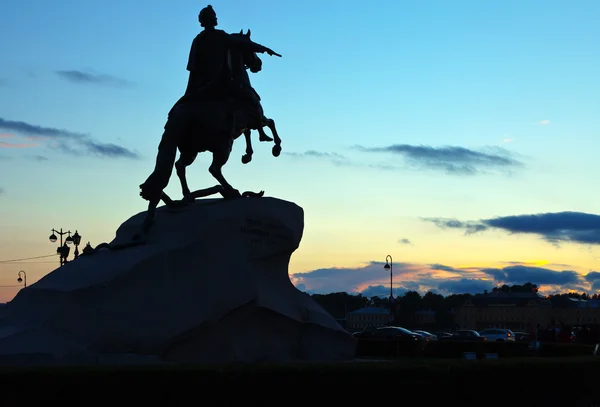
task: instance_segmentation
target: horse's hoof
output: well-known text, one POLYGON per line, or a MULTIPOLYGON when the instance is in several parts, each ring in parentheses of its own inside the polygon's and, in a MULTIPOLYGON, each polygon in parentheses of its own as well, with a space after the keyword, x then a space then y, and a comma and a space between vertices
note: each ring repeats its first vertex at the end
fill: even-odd
POLYGON ((272 138, 268 136, 264 135, 265 136, 259 136, 259 141, 262 142, 269 142, 273 141, 273 138, 272 138))
POLYGON ((243 164, 247 164, 248 163, 252 160, 252 156, 245 154, 247 155, 243 155, 241 160, 243 164))
POLYGON ((224 199, 234 199, 242 197, 242 196, 238 190, 233 188, 229 189, 225 189, 221 191, 220 192, 224 199))
POLYGON ((195 199, 192 194, 187 194, 182 198, 181 202, 185 204, 191 203, 195 201, 195 199))
POLYGON ((143 184, 139 186, 141 190, 139 194, 143 199, 150 201, 157 201, 161 199, 163 190, 159 189, 148 187, 144 184, 143 184))
POLYGON ((279 145, 274 145, 272 149, 272 153, 274 157, 278 157, 280 154, 282 150, 281 146, 279 145))

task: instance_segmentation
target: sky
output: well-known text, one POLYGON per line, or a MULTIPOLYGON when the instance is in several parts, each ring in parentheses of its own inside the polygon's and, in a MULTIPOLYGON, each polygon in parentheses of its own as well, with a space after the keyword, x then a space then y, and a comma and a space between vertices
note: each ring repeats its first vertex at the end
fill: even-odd
MULTIPOLYGON (((389 272, 383 268, 387 255, 391 255, 395 295, 410 290, 450 293, 477 292, 503 284, 535 283, 546 293, 571 290, 592 293, 600 291, 600 214, 595 180, 600 170, 597 154, 600 142, 600 55, 598 50, 600 2, 593 0, 564 1, 546 0, 456 0, 292 1, 259 0, 155 1, 3 0, 0 9, 0 270, 0 302, 11 300, 21 287, 16 276, 23 269, 30 285, 59 266, 56 245, 48 240, 52 228, 76 231, 93 246, 113 239, 120 224, 146 207, 138 188, 152 170, 167 113, 186 88, 188 74, 186 67, 190 44, 201 28, 196 18, 200 9, 212 3, 223 31, 251 30, 252 39, 283 55, 282 59, 262 54, 263 70, 250 76, 267 116, 275 120, 284 152, 276 159, 253 132, 255 156, 250 164, 242 165, 243 141, 237 141, 223 175, 239 190, 265 190, 266 195, 297 203, 305 210, 305 228, 301 245, 292 256, 288 273, 297 287, 310 293, 347 292, 386 296, 389 292, 389 272)), ((192 189, 216 184, 207 170, 211 154, 201 154, 187 172, 192 189)), ((174 198, 182 194, 175 176, 165 191, 174 198)))

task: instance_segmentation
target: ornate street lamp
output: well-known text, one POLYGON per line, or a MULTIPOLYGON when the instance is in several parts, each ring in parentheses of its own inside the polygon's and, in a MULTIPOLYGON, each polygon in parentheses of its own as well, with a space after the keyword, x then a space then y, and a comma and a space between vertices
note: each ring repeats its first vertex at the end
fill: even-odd
POLYGON ((21 270, 18 273, 18 277, 17 282, 20 283, 24 282, 24 288, 28 287, 27 286, 26 275, 25 271, 21 270), (22 277, 21 278, 21 273, 24 276, 22 277))
POLYGON ((67 261, 70 251, 70 244, 75 246, 74 256, 76 259, 79 255, 78 247, 81 241, 81 237, 76 230, 72 237, 70 231, 63 231, 62 228, 59 230, 51 229, 52 233, 49 238, 50 241, 54 243, 58 240, 57 233, 60 237, 60 244, 57 249, 57 253, 60 257, 60 266, 64 265, 67 261), (63 235, 67 235, 67 236, 63 243, 63 235))
POLYGON ((75 233, 72 237, 72 241, 75 247, 74 256, 75 259, 78 258, 79 254, 78 247, 81 241, 81 236, 79 235, 77 229, 75 233))
POLYGON ((389 270, 390 272, 390 305, 393 298, 393 292, 392 288, 393 284, 393 269, 392 256, 387 254, 386 259, 386 263, 384 267, 384 269, 389 270), (389 263, 388 261, 389 258, 389 263))
POLYGON ((394 314, 394 307, 393 286, 393 267, 392 256, 387 254, 386 259, 386 264, 384 265, 384 269, 390 271, 390 294, 389 298, 390 316, 390 322, 393 318, 394 314))

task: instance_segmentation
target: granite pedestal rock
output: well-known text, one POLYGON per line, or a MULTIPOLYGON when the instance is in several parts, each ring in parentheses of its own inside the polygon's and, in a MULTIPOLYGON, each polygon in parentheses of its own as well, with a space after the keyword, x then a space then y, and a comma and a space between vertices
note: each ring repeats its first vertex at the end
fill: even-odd
MULTIPOLYGON (((303 209, 293 203, 273 198, 242 198, 237 200, 203 199, 179 209, 158 208, 153 226, 144 245, 117 250, 105 248, 67 263, 18 293, 0 315, 0 363, 68 363, 72 364, 171 363, 224 363, 346 360, 354 357, 355 341, 331 316, 307 295, 294 287, 287 274, 290 257, 300 244, 304 226, 303 209)), ((142 211, 119 226, 111 246, 128 242, 139 229, 145 215, 142 211)))

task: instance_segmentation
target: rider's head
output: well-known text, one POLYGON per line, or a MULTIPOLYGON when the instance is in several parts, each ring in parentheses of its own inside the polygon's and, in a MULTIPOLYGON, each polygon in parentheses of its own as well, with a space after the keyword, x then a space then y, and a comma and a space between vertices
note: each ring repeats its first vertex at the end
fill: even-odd
POLYGON ((217 17, 215 12, 211 5, 208 5, 200 11, 198 18, 200 23, 202 27, 209 28, 214 28, 217 24, 217 17))

